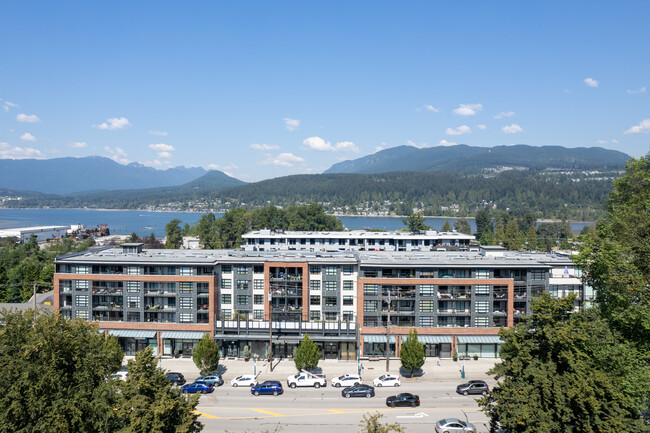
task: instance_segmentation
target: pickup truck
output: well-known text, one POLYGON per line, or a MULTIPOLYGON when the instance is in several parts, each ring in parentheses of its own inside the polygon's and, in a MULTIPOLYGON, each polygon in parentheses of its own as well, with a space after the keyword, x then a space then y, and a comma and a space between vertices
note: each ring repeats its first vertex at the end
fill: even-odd
POLYGON ((302 370, 301 372, 294 375, 290 375, 287 379, 287 385, 292 388, 301 387, 309 387, 320 388, 321 386, 326 387, 327 381, 325 375, 315 374, 302 370))

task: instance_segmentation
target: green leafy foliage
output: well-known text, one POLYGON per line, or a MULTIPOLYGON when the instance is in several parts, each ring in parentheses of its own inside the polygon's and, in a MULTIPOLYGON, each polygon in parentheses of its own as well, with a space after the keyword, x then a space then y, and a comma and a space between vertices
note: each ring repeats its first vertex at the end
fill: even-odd
POLYGON ((192 358, 194 363, 203 375, 216 371, 219 365, 220 358, 220 354, 217 343, 209 334, 205 334, 194 349, 192 353, 192 358))
POLYGON ((411 377, 413 376, 414 372, 422 367, 425 362, 425 353, 423 344, 418 341, 416 329, 412 329, 409 334, 406 340, 402 343, 400 351, 400 357, 402 368, 410 372, 411 377))
POLYGON ((294 357, 294 361, 297 371, 306 370, 311 370, 317 367, 319 360, 320 362, 321 355, 320 350, 316 344, 309 338, 308 334, 305 334, 302 340, 295 350, 294 357))
POLYGON ((454 223, 454 228, 457 232, 465 234, 471 234, 471 226, 469 222, 464 218, 458 218, 454 223))
POLYGON ((446 219, 441 228, 441 231, 445 232, 449 232, 452 231, 452 227, 448 219, 446 219))
POLYGON ((385 416, 377 411, 375 414, 364 414, 359 424, 359 432, 362 433, 405 433, 406 429, 397 423, 388 424, 390 423, 382 424, 381 419, 385 416))

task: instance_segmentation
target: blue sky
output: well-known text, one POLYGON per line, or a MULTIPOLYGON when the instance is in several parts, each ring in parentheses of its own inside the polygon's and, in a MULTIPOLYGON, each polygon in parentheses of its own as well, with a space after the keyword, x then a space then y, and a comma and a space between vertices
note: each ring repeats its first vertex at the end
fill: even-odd
POLYGON ((0 0, 0 158, 44 158, 97 155, 110 157, 121 163, 138 162, 158 168, 182 165, 218 169, 247 182, 297 173, 320 173, 335 163, 399 145, 432 146, 460 143, 478 146, 517 144, 610 148, 639 158, 650 150, 650 1, 439 2, 325 1, 50 2, 0 0))

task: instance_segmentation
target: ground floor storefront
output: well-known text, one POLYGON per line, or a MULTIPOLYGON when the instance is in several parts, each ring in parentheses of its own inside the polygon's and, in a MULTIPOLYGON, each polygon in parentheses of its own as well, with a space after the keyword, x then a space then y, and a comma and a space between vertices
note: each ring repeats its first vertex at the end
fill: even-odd
POLYGON ((191 357, 193 350, 197 346, 199 341, 207 332, 185 331, 167 331, 145 330, 120 330, 105 330, 108 335, 113 335, 118 339, 118 343, 126 356, 132 356, 150 346, 153 348, 155 356, 184 357, 191 357))
MULTIPOLYGON (((294 335, 290 336, 277 335, 272 337, 259 335, 244 335, 240 336, 222 335, 217 335, 215 338, 220 348, 222 356, 240 358, 246 356, 248 348, 250 356, 263 359, 268 358, 270 341, 272 341, 272 345, 273 357, 277 359, 292 358, 303 337, 294 335)), ((343 339, 338 337, 318 336, 314 336, 310 335, 310 339, 319 347, 322 359, 338 359, 345 360, 356 359, 357 355, 356 342, 351 339, 343 339)))

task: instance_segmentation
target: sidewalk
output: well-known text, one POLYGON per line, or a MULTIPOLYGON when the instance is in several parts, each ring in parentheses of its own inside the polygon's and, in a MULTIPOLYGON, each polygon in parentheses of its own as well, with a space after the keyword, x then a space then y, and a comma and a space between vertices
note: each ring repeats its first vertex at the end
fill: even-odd
MULTIPOLYGON (((267 362, 260 360, 227 359, 221 358, 219 369, 226 383, 233 378, 243 374, 252 374, 257 373, 259 381, 268 380, 277 380, 284 382, 288 376, 297 372, 293 359, 275 359, 273 365, 273 371, 271 371, 267 362)), ((461 371, 463 367, 463 361, 454 362, 450 359, 427 358, 420 375, 412 379, 408 377, 408 372, 400 371, 401 363, 399 358, 392 358, 389 363, 390 373, 398 374, 408 381, 439 382, 456 382, 461 381, 461 371)), ((328 382, 332 378, 347 373, 356 374, 358 366, 356 360, 321 360, 317 366, 327 376, 328 382)), ((162 358, 159 365, 167 371, 181 372, 189 382, 199 376, 199 372, 191 358, 162 358)), ((486 373, 499 359, 484 359, 474 360, 465 360, 465 376, 466 380, 475 379, 483 379, 490 383, 495 380, 486 373)), ((386 373, 386 361, 384 359, 376 361, 361 360, 361 376, 367 381, 386 373)))

